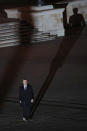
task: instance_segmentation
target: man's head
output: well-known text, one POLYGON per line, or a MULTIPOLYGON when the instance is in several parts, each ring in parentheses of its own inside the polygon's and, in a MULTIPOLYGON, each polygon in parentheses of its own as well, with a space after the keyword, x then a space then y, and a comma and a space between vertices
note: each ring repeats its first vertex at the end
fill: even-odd
POLYGON ((27 80, 25 79, 23 79, 23 85, 27 85, 27 80))
POLYGON ((78 8, 73 8, 73 12, 75 15, 78 14, 78 8))

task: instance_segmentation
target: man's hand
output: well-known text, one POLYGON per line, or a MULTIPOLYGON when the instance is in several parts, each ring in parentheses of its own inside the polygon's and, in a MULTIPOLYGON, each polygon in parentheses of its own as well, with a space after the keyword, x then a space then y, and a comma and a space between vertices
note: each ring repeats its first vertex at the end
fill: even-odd
POLYGON ((22 103, 20 99, 20 105, 22 103))
POLYGON ((31 103, 35 102, 34 101, 34 99, 31 99, 31 103))

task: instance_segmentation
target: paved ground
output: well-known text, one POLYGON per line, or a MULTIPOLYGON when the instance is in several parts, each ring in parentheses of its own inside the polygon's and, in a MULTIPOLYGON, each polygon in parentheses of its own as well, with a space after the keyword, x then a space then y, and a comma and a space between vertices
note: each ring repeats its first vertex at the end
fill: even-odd
POLYGON ((0 131, 29 131, 27 130, 34 131, 39 131, 37 130, 44 131, 49 131, 47 130, 56 131, 66 131, 64 130, 70 131, 77 130, 82 131, 87 129, 87 110, 78 108, 79 109, 73 108, 68 108, 60 106, 45 105, 41 104, 37 110, 37 111, 34 116, 32 120, 30 120, 27 122, 23 122, 22 119, 22 111, 17 103, 5 103, 4 109, 0 114, 0 131))
POLYGON ((62 38, 47 42, 38 44, 37 45, 23 46, 10 47, 6 48, 1 48, 0 51, 0 86, 1 90, 0 94, 3 99, 5 96, 9 97, 10 102, 4 102, 5 106, 3 106, 3 110, 0 111, 0 131, 8 130, 10 131, 14 130, 15 131, 29 130, 30 129, 31 131, 35 130, 41 130, 41 131, 45 130, 60 131, 67 130, 71 131, 77 129, 81 131, 86 130, 87 128, 87 36, 87 26, 83 31, 81 35, 78 37, 74 36, 63 39, 62 38), (18 97, 18 88, 22 79, 22 78, 26 77, 32 85, 36 96, 39 90, 42 86, 48 75, 52 69, 56 68, 55 64, 56 62, 57 68, 54 78, 49 87, 43 99, 34 116, 32 121, 28 121, 28 123, 24 123, 21 121, 22 115, 22 111, 19 107, 18 103, 14 103, 15 101, 17 102, 16 98, 18 97), (62 57, 62 61, 61 61, 60 57, 61 55, 62 57), (67 57, 64 57, 66 53, 67 57), (13 98, 14 102, 12 100, 13 98))

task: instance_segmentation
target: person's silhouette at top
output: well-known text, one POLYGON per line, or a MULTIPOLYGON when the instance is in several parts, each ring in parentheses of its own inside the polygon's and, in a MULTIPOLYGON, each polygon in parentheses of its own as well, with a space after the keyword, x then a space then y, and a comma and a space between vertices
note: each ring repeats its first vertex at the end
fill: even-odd
POLYGON ((85 26, 85 22, 84 18, 82 14, 78 13, 78 8, 73 8, 73 14, 74 15, 70 16, 69 20, 69 24, 71 28, 75 28, 74 27, 76 28, 83 27, 85 26))
POLYGON ((0 9, 0 19, 4 18, 3 19, 9 18, 8 17, 6 11, 4 9, 0 9))

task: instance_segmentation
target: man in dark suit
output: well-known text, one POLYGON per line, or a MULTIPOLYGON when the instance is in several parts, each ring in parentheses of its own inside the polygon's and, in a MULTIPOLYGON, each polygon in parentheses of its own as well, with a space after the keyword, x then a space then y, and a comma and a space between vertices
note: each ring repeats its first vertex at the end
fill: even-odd
POLYGON ((78 13, 78 8, 73 8, 73 15, 71 17, 70 15, 69 22, 70 27, 74 28, 83 27, 85 26, 85 22, 84 18, 82 14, 78 13))
POLYGON ((33 90, 31 85, 27 83, 27 80, 23 80, 23 84, 20 86, 19 90, 19 94, 20 104, 23 108, 23 121, 27 121, 29 119, 31 111, 31 108, 34 101, 34 95, 33 90))

